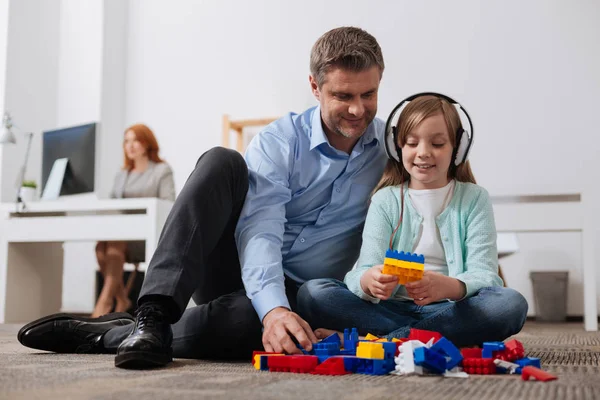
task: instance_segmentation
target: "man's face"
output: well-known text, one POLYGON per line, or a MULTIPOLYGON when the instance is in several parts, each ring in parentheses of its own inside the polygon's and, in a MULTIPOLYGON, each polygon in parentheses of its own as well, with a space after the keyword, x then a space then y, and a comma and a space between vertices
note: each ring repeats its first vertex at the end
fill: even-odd
POLYGON ((378 89, 381 77, 380 70, 376 65, 369 69, 358 72, 337 68, 333 69, 326 74, 324 82, 319 88, 315 80, 311 75, 310 80, 313 93, 320 103, 323 127, 331 143, 336 147, 335 143, 356 142, 364 133, 375 117, 377 110, 378 89))

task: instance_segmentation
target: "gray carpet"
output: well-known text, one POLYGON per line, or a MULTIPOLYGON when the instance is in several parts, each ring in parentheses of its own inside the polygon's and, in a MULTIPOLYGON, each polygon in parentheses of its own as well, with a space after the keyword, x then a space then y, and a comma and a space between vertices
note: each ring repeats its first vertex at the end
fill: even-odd
POLYGON ((174 398, 181 399, 211 398, 216 399, 316 399, 412 399, 425 400, 480 399, 484 400, 517 399, 600 399, 600 333, 583 332, 583 323, 557 324, 550 325, 528 322, 523 331, 515 337, 523 342, 527 355, 541 358, 542 368, 560 376, 556 382, 524 382, 517 376, 471 376, 465 380, 436 377, 413 377, 351 375, 332 377, 301 374, 258 372, 249 363, 224 363, 178 359, 168 368, 150 371, 128 371, 113 367, 113 355, 64 355, 38 352, 22 347, 16 340, 18 325, 0 325, 0 399, 103 399, 126 398, 137 400, 174 398))

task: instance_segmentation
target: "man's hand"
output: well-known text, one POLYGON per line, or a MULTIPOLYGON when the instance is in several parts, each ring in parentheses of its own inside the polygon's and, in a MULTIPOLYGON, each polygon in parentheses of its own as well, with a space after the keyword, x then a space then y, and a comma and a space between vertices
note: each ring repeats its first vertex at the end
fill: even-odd
POLYGON ((425 271, 421 280, 407 283, 405 285, 408 295, 414 299, 415 304, 422 306, 444 299, 458 300, 465 296, 466 289, 464 283, 454 278, 435 272, 425 271))
POLYGON ((271 352, 293 354, 302 354, 300 349, 296 345, 292 339, 293 336, 303 348, 309 352, 312 348, 312 344, 318 341, 309 324, 301 318, 295 313, 283 307, 277 307, 267 313, 263 319, 263 325, 264 329, 262 339, 263 344, 265 351, 271 352))
POLYGON ((366 294, 386 301, 391 295, 398 284, 398 277, 392 275, 382 274, 383 265, 376 265, 364 272, 360 280, 361 287, 366 294))

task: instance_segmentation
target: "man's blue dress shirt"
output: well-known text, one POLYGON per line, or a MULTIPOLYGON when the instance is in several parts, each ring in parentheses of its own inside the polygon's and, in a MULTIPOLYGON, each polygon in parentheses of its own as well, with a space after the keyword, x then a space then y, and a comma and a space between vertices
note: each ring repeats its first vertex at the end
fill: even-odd
POLYGON ((279 306, 290 308, 285 292, 284 274, 298 283, 311 279, 324 277, 340 279, 352 268, 359 254, 362 238, 362 232, 371 193, 381 176, 387 160, 383 142, 384 122, 375 118, 349 155, 330 146, 322 126, 319 106, 299 114, 291 113, 267 126, 250 143, 245 156, 249 171, 249 189, 235 233, 242 270, 242 277, 246 291, 261 321, 270 310, 279 306))

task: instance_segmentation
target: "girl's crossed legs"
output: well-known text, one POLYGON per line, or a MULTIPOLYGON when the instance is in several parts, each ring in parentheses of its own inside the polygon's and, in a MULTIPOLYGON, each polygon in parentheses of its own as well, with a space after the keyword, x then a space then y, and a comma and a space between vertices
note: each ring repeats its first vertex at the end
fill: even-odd
POLYGON ((445 301, 422 306, 415 305, 413 301, 391 300, 381 301, 376 304, 363 300, 348 290, 343 282, 332 279, 317 279, 306 282, 298 291, 298 313, 307 320, 313 329, 322 328, 342 331, 346 328, 356 327, 360 335, 372 334, 390 339, 408 337, 411 328, 421 329, 439 332, 458 347, 480 344, 487 341, 502 341, 520 331, 526 319, 528 306, 524 297, 515 290, 501 287, 492 287, 482 288, 472 296, 457 302, 445 301))

